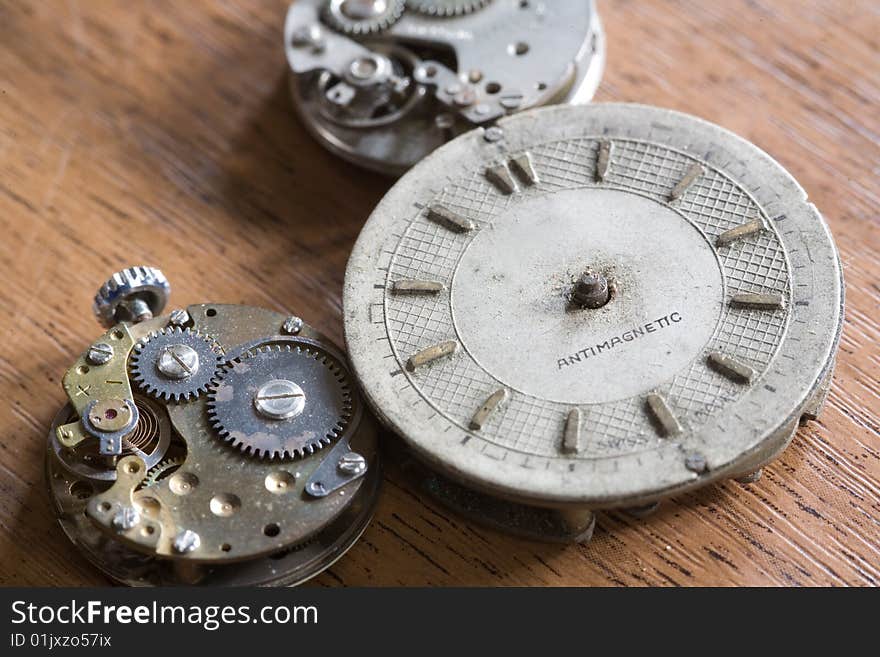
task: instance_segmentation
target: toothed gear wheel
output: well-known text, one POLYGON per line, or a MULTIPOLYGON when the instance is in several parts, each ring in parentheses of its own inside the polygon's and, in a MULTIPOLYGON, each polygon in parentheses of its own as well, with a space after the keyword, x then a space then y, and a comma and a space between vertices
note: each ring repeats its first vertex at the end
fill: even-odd
POLYGON ((184 457, 174 457, 163 460, 148 470, 140 486, 141 489, 150 487, 155 485, 175 472, 183 463, 185 459, 184 457))
POLYGON ((406 0, 407 7, 415 11, 432 16, 441 17, 449 17, 458 16, 471 13, 486 6, 491 0, 406 0))
POLYGON ((113 274, 101 287, 94 298, 93 311, 101 324, 109 329, 119 321, 139 321, 138 317, 132 314, 132 308, 129 304, 135 299, 139 299, 152 315, 159 315, 165 306, 170 292, 170 284, 160 269, 146 266, 136 266, 127 268, 113 274))
POLYGON ((346 34, 357 36, 373 34, 383 31, 395 23, 402 16, 405 6, 405 0, 330 0, 325 6, 324 19, 332 27, 346 34))
POLYGON ((342 434, 352 415, 352 394, 347 368, 334 356, 315 345, 303 341, 258 346, 230 362, 219 374, 218 381, 208 394, 208 418, 222 438, 244 452, 257 457, 278 458, 293 458, 305 456, 329 444, 342 434), (290 403, 290 417, 280 417, 285 414, 279 411, 277 419, 273 419, 259 410, 260 399, 277 399, 277 388, 270 390, 269 385, 287 386, 302 403, 290 403))
POLYGON ((136 344, 130 356, 130 376, 144 392, 158 399, 177 402, 196 398, 207 390, 214 379, 222 362, 222 349, 215 341, 195 330, 176 327, 168 327, 149 335, 136 344), (161 371, 163 356, 173 359, 183 370, 176 378, 161 371))

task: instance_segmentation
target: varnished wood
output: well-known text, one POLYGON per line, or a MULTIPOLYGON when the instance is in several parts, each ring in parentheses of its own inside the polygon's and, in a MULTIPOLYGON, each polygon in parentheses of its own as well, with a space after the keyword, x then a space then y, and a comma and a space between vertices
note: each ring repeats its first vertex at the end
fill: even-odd
MULTIPOLYGON (((364 220, 390 183, 337 160, 313 142, 293 115, 286 88, 281 38, 284 2, 131 2, 96 0, 88 2, 0 2, 0 312, 0 384, 2 388, 0 459, 0 584, 102 584, 104 580, 79 557, 55 525, 42 484, 44 442, 50 419, 64 400, 59 377, 99 331, 89 312, 92 292, 108 273, 132 262, 161 266, 174 282, 174 305, 206 301, 240 302, 294 311, 337 339, 341 338, 340 294, 346 258, 364 220)), ((880 578, 880 414, 878 374, 880 239, 878 232, 880 101, 880 21, 873 1, 604 1, 599 4, 608 35, 608 64, 598 99, 642 102, 683 110, 730 128, 767 150, 795 175, 827 218, 840 248, 847 279, 847 320, 830 400, 820 420, 802 427, 792 445, 756 485, 727 483, 664 503, 654 515, 641 521, 620 513, 603 514, 589 546, 551 546, 510 538, 470 524, 428 502, 394 465, 389 467, 377 517, 352 552, 315 581, 322 585, 595 585, 636 584, 789 585, 874 585, 880 578)))

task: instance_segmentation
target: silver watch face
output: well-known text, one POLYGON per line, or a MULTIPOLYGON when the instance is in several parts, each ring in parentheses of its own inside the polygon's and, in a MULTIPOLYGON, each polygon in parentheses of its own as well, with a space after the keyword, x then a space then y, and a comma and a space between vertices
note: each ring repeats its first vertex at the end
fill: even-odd
POLYGON ((518 0, 298 0, 291 5, 285 23, 285 50, 291 72, 291 92, 304 125, 330 150, 359 165, 390 174, 400 174, 449 139, 478 125, 487 125, 507 114, 552 103, 583 103, 591 100, 604 67, 604 41, 602 29, 592 0, 573 2, 522 2, 518 0))
POLYGON ((605 507, 639 504, 712 481, 755 471, 786 447, 801 416, 815 416, 827 387, 842 320, 843 284, 837 253, 826 224, 795 180, 767 154, 726 130, 682 113, 637 105, 601 104, 537 109, 501 120, 495 130, 477 129, 449 143, 416 166, 395 185, 368 220, 349 260, 344 289, 345 333, 353 367, 374 410, 429 465, 471 487, 521 502, 605 507))

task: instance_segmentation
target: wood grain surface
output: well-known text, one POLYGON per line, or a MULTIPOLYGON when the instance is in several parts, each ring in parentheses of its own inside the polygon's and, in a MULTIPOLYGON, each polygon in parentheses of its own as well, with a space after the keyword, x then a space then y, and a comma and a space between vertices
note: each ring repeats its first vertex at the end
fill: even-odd
MULTIPOLYGON (((64 399, 59 377, 100 331, 90 313, 91 295, 109 273, 129 264, 159 265, 173 281, 175 306, 208 301, 251 304, 295 312, 340 341, 343 268, 361 225, 391 182, 342 162, 314 143, 294 116, 288 96, 281 38, 285 2, 21 1, 0 1, 0 328, 0 428, 0 585, 100 585, 106 582, 72 548, 54 522, 41 479, 47 427, 64 399)), ((791 446, 755 486, 727 483, 675 498, 645 521, 614 513, 602 515, 591 545, 560 547, 515 539, 472 525, 424 500, 394 465, 389 465, 378 513, 360 543, 315 583, 324 585, 876 585, 880 579, 880 358, 878 352, 880 157, 880 9, 876 1, 723 0, 600 0, 608 41, 608 65, 597 99, 655 104, 696 114, 737 132, 775 156, 802 183, 833 229, 842 256, 847 284, 847 317, 833 386, 822 418, 802 428, 791 446)))

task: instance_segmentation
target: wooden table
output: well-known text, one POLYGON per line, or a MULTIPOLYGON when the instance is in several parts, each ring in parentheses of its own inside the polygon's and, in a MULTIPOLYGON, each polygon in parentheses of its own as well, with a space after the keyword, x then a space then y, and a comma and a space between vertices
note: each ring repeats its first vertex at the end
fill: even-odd
MULTIPOLYGON (((47 426, 64 399, 59 377, 99 331, 90 313, 91 294, 110 272, 130 264, 160 265, 174 284, 173 305, 207 301, 237 302, 296 312, 341 340, 341 289, 346 258, 362 224, 391 181, 355 168, 324 152, 295 120, 288 95, 281 39, 285 2, 137 2, 81 0, 74 2, 3 2, 0 6, 0 299, 2 405, 0 455, 0 584, 45 585, 101 584, 105 582, 70 546, 54 522, 41 479, 47 426)), ((608 36, 608 65, 597 99, 649 103, 694 113, 737 132, 771 153, 800 181, 830 223, 842 255, 847 283, 847 317, 835 379, 823 418, 802 428, 789 450, 751 487, 730 482, 672 500, 646 521, 615 513, 602 515, 591 545, 551 546, 511 538, 467 523, 422 498, 398 471, 390 465, 376 518, 351 553, 315 581, 322 585, 874 585, 880 580, 880 358, 878 352, 880 153, 880 16, 875 2, 605 0, 599 4, 608 36)))

